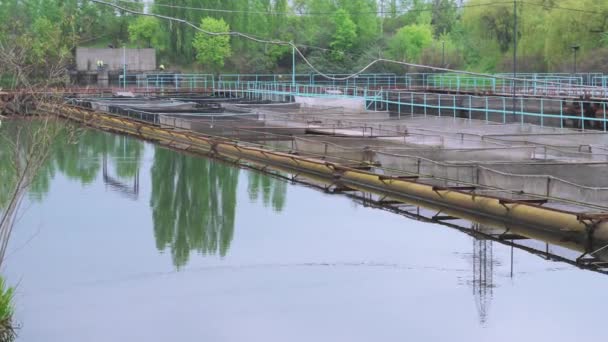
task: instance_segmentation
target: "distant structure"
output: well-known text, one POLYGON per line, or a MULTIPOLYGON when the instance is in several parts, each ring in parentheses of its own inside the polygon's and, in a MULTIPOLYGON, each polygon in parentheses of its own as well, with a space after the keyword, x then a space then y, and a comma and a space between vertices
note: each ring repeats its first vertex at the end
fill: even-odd
POLYGON ((142 73, 156 70, 156 51, 152 48, 137 49, 109 48, 92 48, 76 47, 75 62, 76 60, 75 70, 71 71, 72 82, 77 84, 84 85, 96 84, 100 86, 107 86, 110 84, 119 84, 126 63, 127 73, 142 73))
MULTIPOLYGON (((490 304, 493 298, 493 289, 496 286, 493 279, 494 273, 494 266, 498 262, 494 259, 493 252, 493 240, 474 237, 473 240, 473 252, 472 256, 473 274, 470 282, 474 295, 480 323, 483 327, 487 322, 490 304)), ((478 224, 474 223, 472 229, 478 231, 483 231, 484 227, 478 224)))

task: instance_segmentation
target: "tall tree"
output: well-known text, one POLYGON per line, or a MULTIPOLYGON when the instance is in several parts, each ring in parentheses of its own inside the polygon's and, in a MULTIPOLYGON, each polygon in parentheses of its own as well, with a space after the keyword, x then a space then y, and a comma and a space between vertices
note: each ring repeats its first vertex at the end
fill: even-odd
POLYGON ((559 2, 560 7, 569 8, 585 8, 585 12, 554 9, 549 12, 545 21, 546 29, 544 54, 549 64, 556 68, 565 62, 567 63, 572 60, 573 53, 572 46, 580 46, 579 55, 584 58, 586 54, 593 53, 593 50, 602 46, 601 35, 597 34, 608 30, 608 2, 604 1, 586 0, 563 0, 559 2))
POLYGON ((334 14, 333 18, 335 26, 335 29, 330 46, 332 50, 332 57, 336 60, 340 61, 344 60, 344 55, 354 44, 357 37, 356 26, 354 22, 351 19, 348 13, 344 9, 340 9, 334 14))
POLYGON ((380 33, 380 22, 378 14, 378 8, 376 0, 338 0, 338 7, 348 12, 357 29, 357 36, 359 41, 358 48, 365 48, 366 45, 371 43, 379 37, 380 33))
POLYGON ((142 16, 131 22, 128 29, 130 41, 141 47, 155 48, 160 51, 165 51, 163 31, 157 18, 153 17, 144 17, 142 16))
POLYGON ((389 43, 389 51, 392 57, 400 61, 417 62, 423 49, 431 44, 433 40, 433 33, 430 25, 425 25, 415 24, 406 26, 398 30, 396 34, 391 39, 389 43))
POLYGON ((438 37, 444 34, 450 33, 457 20, 457 9, 455 0, 432 0, 432 17, 431 24, 433 25, 435 37, 438 37))
MULTIPOLYGON (((230 36, 226 35, 215 36, 204 32, 197 32, 194 40, 193 45, 197 53, 197 61, 207 67, 214 71, 219 71, 224 65, 226 58, 231 56, 232 53, 230 45, 230 36)), ((208 32, 221 33, 226 33, 230 31, 228 24, 222 19, 215 19, 210 17, 206 17, 201 20, 200 28, 208 32)))

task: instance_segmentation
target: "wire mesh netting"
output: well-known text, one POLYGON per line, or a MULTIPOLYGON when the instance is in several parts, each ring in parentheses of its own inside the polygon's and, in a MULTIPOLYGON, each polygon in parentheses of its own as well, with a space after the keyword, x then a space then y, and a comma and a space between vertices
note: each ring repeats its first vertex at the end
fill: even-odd
POLYGON ((162 126, 229 138, 279 151, 309 156, 351 165, 367 165, 377 173, 398 175, 407 174, 416 175, 433 184, 473 184, 485 189, 510 192, 512 196, 540 196, 576 203, 584 203, 607 208, 608 198, 608 134, 595 131, 582 132, 574 130, 523 123, 500 123, 466 118, 429 116, 395 116, 387 112, 364 112, 334 105, 300 106, 294 103, 238 102, 232 101, 222 104, 222 109, 214 112, 193 104, 189 110, 183 101, 168 100, 143 104, 137 101, 99 100, 93 106, 105 106, 114 114, 153 122, 162 126))

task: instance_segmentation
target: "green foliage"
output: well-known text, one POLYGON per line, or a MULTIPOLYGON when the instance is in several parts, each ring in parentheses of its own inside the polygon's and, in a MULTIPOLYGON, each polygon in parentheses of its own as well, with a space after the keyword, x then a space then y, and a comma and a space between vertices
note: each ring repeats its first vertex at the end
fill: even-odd
POLYGON ((344 10, 340 8, 334 15, 335 30, 332 41, 330 44, 332 51, 332 57, 336 60, 344 60, 344 53, 350 49, 354 44, 357 36, 355 23, 351 20, 349 14, 344 10))
POLYGON ((14 312, 14 288, 8 286, 4 278, 0 276, 0 341, 11 341, 15 338, 15 333, 14 328, 12 323, 12 319, 14 312))
POLYGON ((432 10, 431 23, 433 27, 435 36, 438 37, 443 34, 446 34, 451 32, 458 18, 458 14, 455 0, 432 0, 432 10))
POLYGON ((601 42, 604 46, 608 46, 608 32, 603 32, 601 35, 601 42))
MULTIPOLYGON (((512 66, 514 31, 512 2, 488 4, 488 0, 467 0, 465 8, 459 9, 455 0, 153 0, 151 12, 201 24, 207 18, 222 22, 234 31, 246 33, 259 37, 287 41, 310 46, 302 48, 304 53, 326 72, 349 72, 383 54, 413 61, 427 60, 435 64, 441 57, 437 45, 443 41, 451 42, 449 56, 456 56, 449 65, 485 72, 508 71, 512 66), (189 8, 214 8, 222 11, 213 12, 198 11, 189 8), (381 8, 385 15, 377 14, 381 8), (432 34, 428 40, 429 27, 432 34)), ((240 38, 230 39, 228 43, 218 37, 205 36, 186 25, 149 17, 138 17, 104 6, 90 2, 48 0, 0 1, 0 45, 21 47, 27 55, 29 64, 39 78, 52 64, 68 65, 74 46, 94 46, 121 45, 127 41, 136 46, 156 47, 162 59, 189 68, 196 62, 214 71, 227 70, 234 72, 279 72, 291 67, 290 47, 259 43, 240 38)), ((601 48, 608 47, 607 28, 604 18, 608 16, 608 1, 588 0, 544 0, 537 3, 518 1, 517 49, 519 69, 535 71, 570 71, 573 45, 580 45, 580 59, 593 61, 590 65, 599 65, 601 48), (562 8, 581 8, 586 12, 567 10, 562 8)), ((19 84, 21 76, 0 63, 0 82, 19 84)), ((131 8, 142 9, 142 3, 120 3, 131 8)), ((403 72, 403 67, 387 67, 394 72, 403 72)), ((382 70, 385 66, 376 66, 373 70, 382 70)), ((304 67, 301 72, 311 72, 304 67)))
MULTIPOLYGON (((451 39, 450 35, 441 35, 438 39, 433 41, 430 45, 422 49, 420 60, 425 64, 428 65, 440 67, 445 67, 453 69, 461 69, 465 66, 461 50, 458 47, 455 42, 451 39)), ((425 70, 416 70, 420 72, 425 72, 425 70)))
POLYGON ((421 53, 424 48, 429 46, 433 41, 433 33, 431 25, 426 25, 412 24, 404 27, 398 30, 396 34, 391 39, 389 43, 389 51, 392 57, 397 60, 411 62, 418 62, 421 53))
POLYGON ((158 19, 153 17, 139 17, 130 23, 128 27, 130 41, 137 44, 141 47, 156 48, 159 52, 163 52, 165 50, 163 33, 158 19))
POLYGON ((338 0, 338 10, 342 9, 348 12, 350 17, 356 26, 357 31, 358 43, 357 47, 363 48, 374 40, 378 38, 380 32, 379 29, 379 19, 376 13, 378 9, 376 0, 338 0))
POLYGON ((0 276, 0 323, 3 322, 10 321, 11 318, 14 312, 13 302, 14 296, 14 289, 8 286, 4 278, 0 276))
POLYGON ((53 85, 65 81, 65 73, 61 73, 72 63, 72 52, 75 47, 103 36, 119 39, 125 36, 120 33, 121 28, 130 18, 124 15, 118 16, 116 12, 89 2, 46 0, 33 0, 29 1, 0 1, 0 47, 3 51, 3 56, 11 55, 11 63, 0 61, 0 77, 7 74, 12 76, 14 85, 18 87, 33 85, 43 86, 47 84, 53 85))
POLYGON ((490 6, 482 6, 485 0, 472 0, 468 3, 472 6, 465 9, 463 16, 463 22, 468 33, 475 36, 492 50, 498 50, 502 53, 506 52, 512 47, 514 22, 513 17, 513 6, 507 3, 490 6))
POLYGON ((24 36, 21 42, 27 46, 30 46, 30 56, 33 64, 43 64, 49 60, 56 60, 60 59, 68 54, 67 47, 62 42, 62 33, 60 29, 47 18, 42 17, 35 20, 31 29, 31 33, 24 36))
POLYGON ((590 16, 589 13, 583 12, 560 11, 558 10, 550 11, 547 16, 544 54, 549 65, 553 67, 557 67, 565 61, 570 60, 573 53, 571 47, 574 46, 580 46, 580 56, 583 57, 602 45, 601 36, 596 32, 605 30, 605 18, 608 17, 608 2, 604 1, 586 0, 564 0, 560 2, 560 6, 572 8, 584 8, 585 10, 597 13, 597 16, 590 16))
MULTIPOLYGON (((230 45, 230 37, 227 35, 213 36, 199 31, 194 38, 193 45, 197 53, 196 55, 197 61, 212 70, 217 71, 223 67, 225 59, 233 54, 230 45)), ((215 19, 210 17, 206 17, 201 20, 200 28, 205 31, 218 33, 229 32, 230 29, 227 23, 222 19, 215 19)))

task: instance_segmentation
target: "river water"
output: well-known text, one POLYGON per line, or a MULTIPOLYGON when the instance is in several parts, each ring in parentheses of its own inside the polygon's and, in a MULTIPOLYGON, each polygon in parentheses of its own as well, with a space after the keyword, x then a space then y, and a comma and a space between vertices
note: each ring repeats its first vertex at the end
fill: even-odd
POLYGON ((342 195, 335 195, 215 161, 186 155, 126 137, 85 130, 76 143, 62 145, 53 152, 26 199, 10 245, 4 273, 16 289, 16 320, 21 324, 18 341, 445 341, 583 340, 600 337, 608 276, 542 258, 489 240, 478 240, 446 226, 418 221, 362 205, 342 195))

